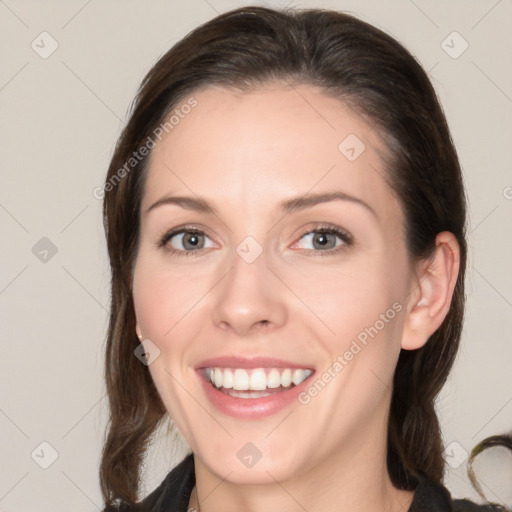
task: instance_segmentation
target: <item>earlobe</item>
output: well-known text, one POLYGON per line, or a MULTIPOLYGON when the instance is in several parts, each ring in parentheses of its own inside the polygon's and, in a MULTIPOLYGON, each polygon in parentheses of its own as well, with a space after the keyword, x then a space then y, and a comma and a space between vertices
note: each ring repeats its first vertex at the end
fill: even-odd
POLYGON ((439 328, 449 311, 459 271, 460 261, 460 248, 455 236, 449 232, 442 232, 437 235, 435 252, 432 257, 418 263, 416 272, 417 280, 410 294, 410 299, 404 326, 401 345, 403 349, 414 350, 422 347, 433 333, 439 328))
POLYGON ((137 336, 138 337, 141 342, 142 340, 142 335, 140 327, 138 323, 139 322, 136 322, 136 326, 135 328, 137 336))

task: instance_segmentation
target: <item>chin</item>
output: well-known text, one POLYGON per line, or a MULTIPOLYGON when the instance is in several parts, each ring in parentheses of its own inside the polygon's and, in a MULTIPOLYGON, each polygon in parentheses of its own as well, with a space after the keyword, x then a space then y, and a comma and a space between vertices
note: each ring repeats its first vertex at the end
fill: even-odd
MULTIPOLYGON (((288 445, 285 449, 281 450, 273 443, 266 441, 252 443, 245 438, 241 443, 233 443, 215 451, 199 452, 194 451, 195 457, 200 459, 217 477, 233 483, 251 485, 275 484, 276 481, 286 481, 305 470, 304 461, 308 459, 304 456, 302 462, 298 458, 292 446, 288 445)), ((278 443, 283 447, 283 443, 278 443)))

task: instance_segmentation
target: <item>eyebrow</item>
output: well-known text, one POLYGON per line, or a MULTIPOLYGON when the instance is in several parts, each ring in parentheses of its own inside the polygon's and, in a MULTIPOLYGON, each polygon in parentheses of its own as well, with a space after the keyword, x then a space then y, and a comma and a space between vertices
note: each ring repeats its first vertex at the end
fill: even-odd
MULTIPOLYGON (((337 200, 353 202, 362 206, 378 219, 377 213, 369 204, 358 198, 348 194, 339 191, 322 193, 309 194, 285 200, 279 204, 281 210, 288 213, 303 210, 319 204, 337 200)), ((218 211, 204 199, 198 197, 180 196, 165 196, 153 203, 145 212, 147 214, 151 211, 163 205, 177 205, 185 209, 205 213, 210 213, 218 216, 218 211)))

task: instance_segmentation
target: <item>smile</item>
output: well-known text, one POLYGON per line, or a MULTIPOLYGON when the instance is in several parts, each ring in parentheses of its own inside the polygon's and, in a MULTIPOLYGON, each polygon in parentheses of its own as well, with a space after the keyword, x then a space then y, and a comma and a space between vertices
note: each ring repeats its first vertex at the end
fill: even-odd
POLYGON ((205 366, 198 371, 206 396, 215 408, 225 414, 240 418, 253 419, 271 415, 293 404, 296 400, 298 393, 307 385, 307 381, 315 371, 309 368, 271 367, 241 368, 222 366, 205 366))
POLYGON ((205 377, 211 384, 224 393, 237 398, 258 398, 272 395, 286 390, 300 384, 312 374, 312 370, 308 369, 274 368, 258 368, 254 369, 232 368, 220 368, 205 368, 204 373, 205 377))

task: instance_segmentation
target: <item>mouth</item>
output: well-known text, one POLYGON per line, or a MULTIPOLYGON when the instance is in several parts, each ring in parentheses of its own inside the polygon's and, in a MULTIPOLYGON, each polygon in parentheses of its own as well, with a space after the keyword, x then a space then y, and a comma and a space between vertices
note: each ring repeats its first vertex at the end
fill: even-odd
POLYGON ((316 371, 314 367, 281 359, 261 355, 245 356, 234 355, 230 356, 226 355, 208 359, 201 362, 195 369, 205 396, 212 406, 220 413, 244 420, 254 420, 270 416, 290 407, 297 402, 299 394, 307 387, 316 371))
POLYGON ((209 367, 201 369, 202 378, 218 391, 235 398, 248 399, 255 399, 267 397, 279 394, 288 391, 302 383, 312 375, 313 370, 308 368, 256 368, 252 369, 242 368, 209 367))

